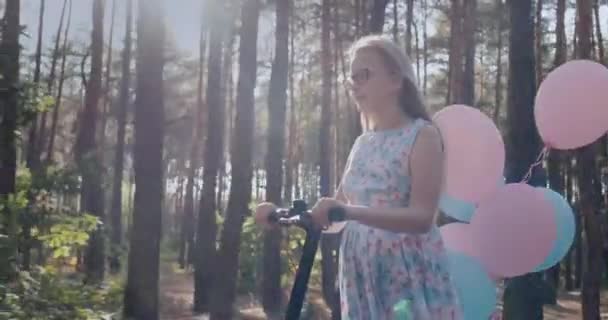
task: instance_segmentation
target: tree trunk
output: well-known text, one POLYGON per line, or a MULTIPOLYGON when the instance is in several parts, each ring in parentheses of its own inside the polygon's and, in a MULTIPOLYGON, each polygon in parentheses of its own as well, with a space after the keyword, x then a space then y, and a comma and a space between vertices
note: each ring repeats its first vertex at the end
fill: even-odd
POLYGON ((161 0, 149 0, 139 4, 137 31, 137 81, 135 109, 135 131, 134 162, 135 182, 136 186, 134 204, 133 221, 129 257, 127 283, 125 290, 124 315, 139 320, 158 320, 158 294, 159 260, 162 217, 163 181, 163 150, 164 128, 163 80, 165 38, 162 20, 161 0))
POLYGON ((289 88, 289 120, 287 128, 288 134, 286 149, 287 150, 286 159, 287 157, 285 172, 285 185, 283 191, 283 198, 286 203, 290 203, 293 199, 294 160, 295 159, 294 154, 296 148, 297 134, 296 114, 295 83, 294 71, 295 65, 295 28, 294 5, 290 6, 289 15, 289 31, 290 35, 289 37, 290 47, 288 50, 290 55, 289 60, 288 74, 289 88))
POLYGON ((464 57, 464 73, 463 77, 464 81, 462 85, 463 89, 463 103, 470 106, 476 106, 475 95, 475 66, 476 44, 475 34, 477 33, 477 0, 464 0, 463 25, 463 39, 465 44, 464 57))
MULTIPOLYGON (((51 65, 50 72, 47 82, 47 95, 53 96, 53 90, 56 78, 56 69, 59 58, 59 52, 61 41, 61 32, 62 34, 64 20, 66 8, 67 8, 68 0, 64 0, 63 4, 62 11, 56 36, 54 49, 52 55, 51 65)), ((47 113, 46 111, 41 114, 39 125, 39 132, 38 137, 36 140, 37 145, 36 145, 35 149, 37 153, 38 161, 41 160, 42 153, 43 149, 46 144, 47 131, 46 125, 46 121, 47 113)))
POLYGON ((448 104, 463 103, 464 98, 464 94, 463 90, 464 86, 464 71, 463 67, 464 55, 464 35, 463 30, 464 0, 451 0, 452 5, 451 10, 450 44, 449 59, 448 82, 448 104))
POLYGON ((535 30, 535 45, 536 73, 537 87, 542 82, 543 76, 543 60, 542 43, 543 29, 542 20, 543 0, 537 0, 536 4, 535 17, 536 21, 535 30))
MULTIPOLYGON (((291 0, 279 0, 276 6, 276 30, 275 55, 271 75, 268 103, 269 121, 266 161, 267 184, 266 193, 266 200, 280 206, 284 205, 282 200, 283 168, 282 160, 284 156, 286 112, 286 94, 288 75, 289 51, 289 8, 291 4, 291 0)), ((279 313, 283 303, 280 282, 282 271, 280 267, 281 229, 273 229, 264 233, 264 240, 263 305, 266 313, 271 319, 279 313)))
POLYGON ((601 24, 599 12, 599 0, 593 0, 593 9, 595 21, 596 32, 597 38, 598 54, 598 58, 600 63, 606 64, 608 63, 605 59, 605 51, 603 38, 601 28, 601 24))
MULTIPOLYGON (((258 0, 243 2, 240 35, 239 77, 236 104, 236 117, 232 142, 231 155, 232 180, 226 214, 226 218, 222 231, 220 248, 218 254, 217 265, 222 267, 222 277, 217 277, 212 298, 211 319, 234 319, 233 306, 235 302, 239 263, 238 259, 241 240, 242 227, 245 217, 249 215, 249 204, 251 200, 252 178, 253 174, 252 166, 254 138, 255 113, 254 106, 254 90, 256 85, 257 63, 257 47, 258 27, 260 4, 258 0)), ((279 67, 284 67, 286 79, 287 61, 279 67)), ((284 5, 289 5, 288 1, 284 0, 284 5)), ((282 9, 281 3, 277 6, 282 9)))
MULTIPOLYGON (((112 234, 111 239, 113 247, 117 249, 122 247, 122 236, 123 232, 122 219, 122 189, 124 165, 125 139, 126 132, 127 112, 130 102, 130 96, 129 92, 131 75, 130 72, 132 52, 132 40, 133 0, 129 0, 125 3, 127 7, 125 41, 122 57, 122 75, 117 120, 117 137, 116 150, 114 162, 114 173, 113 180, 111 216, 112 234)), ((113 273, 120 271, 120 256, 118 252, 114 251, 110 260, 110 268, 113 273)))
POLYGON ((409 57, 411 57, 412 51, 412 26, 414 18, 413 14, 414 12, 414 0, 407 0, 406 3, 407 3, 406 20, 405 24, 406 26, 405 44, 406 48, 406 52, 409 57))
MULTIPOLYGON (((109 110, 111 102, 111 97, 110 93, 112 60, 112 54, 114 30, 116 11, 116 0, 112 0, 112 10, 108 43, 105 77, 105 82, 102 88, 103 91, 101 107, 101 123, 99 128, 100 150, 106 150, 106 133, 107 121, 110 112, 109 110)), ((107 163, 103 154, 101 159, 102 163, 107 163)))
MULTIPOLYGON (((40 154, 35 150, 38 127, 38 113, 35 113, 32 119, 28 133, 28 143, 26 151, 26 164, 32 175, 36 175, 38 171, 40 160, 40 154)), ((32 96, 37 97, 39 93, 40 76, 41 72, 42 40, 43 36, 44 16, 46 0, 41 0, 39 14, 38 37, 35 58, 35 66, 33 83, 34 87, 32 96)), ((28 221, 23 224, 23 260, 22 262, 24 270, 29 270, 31 263, 31 247, 32 243, 31 230, 31 223, 28 221)), ((29 189, 27 193, 29 206, 26 210, 30 210, 31 204, 34 200, 33 190, 29 189)), ((42 245, 38 241, 39 255, 42 255, 42 245)))
POLYGON ((496 0, 496 13, 500 15, 500 18, 497 19, 497 52, 496 77, 495 92, 495 108, 493 117, 493 121, 498 124, 502 102, 502 64, 503 42, 503 18, 502 20, 503 5, 502 0, 496 0))
POLYGON ((185 208, 182 223, 181 222, 184 241, 183 248, 185 255, 179 262, 184 267, 193 263, 194 251, 194 238, 195 210, 194 205, 195 201, 194 190, 194 182, 196 174, 196 170, 200 167, 201 154, 200 149, 201 144, 200 141, 204 141, 203 137, 206 112, 206 105, 203 99, 204 75, 204 70, 206 54, 207 34, 206 8, 203 7, 202 17, 203 17, 200 28, 199 49, 198 83, 197 88, 196 121, 193 130, 193 137, 191 146, 186 189, 185 204, 185 208))
MULTIPOLYGON (((548 158, 548 170, 549 184, 550 188, 566 197, 566 189, 564 176, 567 172, 564 167, 565 160, 570 158, 565 157, 565 153, 558 150, 550 150, 548 158)), ((564 24, 565 0, 558 0, 556 14, 556 46, 553 67, 554 69, 565 62, 566 53, 564 24)), ((548 271, 549 278, 554 286, 558 291, 560 286, 560 279, 561 263, 558 263, 548 271)), ((537 7, 537 12, 536 21, 540 23, 540 13, 537 7)), ((569 255, 566 259, 567 268, 570 266, 569 255)), ((536 49, 540 49, 540 41, 537 39, 536 49)), ((540 31, 538 24, 536 29, 538 38, 540 31)), ((542 72, 537 69, 537 76, 542 76, 542 72)), ((540 55, 537 52, 537 60, 540 55)), ((542 82, 538 78, 537 83, 542 82)), ((567 276, 571 276, 569 270, 567 276)), ((567 279, 566 283, 571 282, 567 279)), ((542 4, 542 0, 538 1, 542 4)))
MULTIPOLYGON (((86 90, 85 107, 83 111, 80 129, 75 146, 76 159, 82 176, 81 203, 82 211, 96 216, 104 222, 104 200, 101 196, 103 192, 101 181, 103 169, 95 135, 97 126, 99 111, 99 102, 101 93, 103 42, 104 0, 94 0, 93 5, 93 23, 91 53, 91 66, 90 77, 87 84, 86 90)), ((86 273, 87 282, 96 283, 102 281, 105 273, 105 248, 103 231, 100 227, 92 233, 85 255, 86 273)))
POLYGON ((427 29, 428 13, 427 0, 422 0, 423 14, 423 22, 422 26, 423 30, 423 66, 424 74, 422 86, 423 88, 423 96, 427 96, 428 73, 428 38, 427 29))
POLYGON ((385 19, 385 13, 386 7, 388 3, 388 0, 374 0, 372 9, 371 13, 371 17, 369 27, 369 34, 380 34, 383 32, 383 28, 385 19))
MULTIPOLYGON (((536 88, 534 48, 534 19, 531 1, 510 1, 510 23, 511 31, 509 39, 509 84, 507 108, 508 131, 507 142, 507 164, 506 173, 507 183, 520 182, 536 159, 541 149, 540 139, 535 125, 533 111, 536 88)), ((526 320, 543 319, 543 304, 550 299, 543 294, 548 290, 540 273, 532 273, 512 278, 507 280, 504 295, 504 301, 503 318, 511 320, 526 320)), ((544 186, 545 178, 541 167, 536 166, 533 170, 532 176, 529 183, 534 186, 544 186)))
MULTIPOLYGON (((323 0, 322 5, 321 28, 321 66, 322 70, 321 113, 321 125, 319 138, 320 152, 319 164, 320 168, 319 176, 320 178, 320 197, 330 197, 332 193, 331 183, 330 179, 331 175, 331 138, 330 129, 332 122, 331 96, 332 82, 332 57, 330 45, 330 33, 331 5, 330 0, 323 0)), ((327 235, 323 234, 320 243, 322 259, 322 284, 324 300, 331 309, 332 313, 332 319, 339 319, 340 311, 340 303, 337 297, 337 291, 335 283, 337 267, 333 258, 333 254, 336 249, 336 242, 333 238, 337 237, 337 235, 327 235)), ((378 7, 373 10, 380 10, 378 7)), ((386 6, 386 0, 383 5, 386 6)), ((378 1, 374 4, 378 5, 378 1)))
MULTIPOLYGON (((38 96, 41 70, 42 43, 44 26, 44 19, 46 0, 41 0, 40 7, 38 33, 38 37, 35 56, 35 67, 33 79, 34 85, 34 97, 38 96)), ((33 119, 31 125, 28 135, 28 145, 26 158, 28 168, 33 171, 36 169, 40 160, 39 153, 35 150, 38 131, 38 114, 36 114, 33 119)))
POLYGON ((53 162, 55 138, 57 134, 56 130, 58 121, 59 111, 61 107, 63 93, 63 89, 65 81, 65 72, 67 60, 68 40, 69 31, 70 31, 72 12, 72 0, 70 0, 69 5, 68 14, 68 18, 64 34, 62 50, 62 58, 60 70, 60 74, 57 94, 56 97, 55 104, 53 107, 52 118, 51 122, 50 139, 48 146, 46 158, 46 163, 50 164, 53 162))
MULTIPOLYGON (((17 113, 19 101, 18 95, 20 46, 19 42, 20 26, 20 0, 7 0, 2 25, 2 40, 0 44, 0 50, 5 56, 0 62, 0 193, 0 201, 5 202, 11 194, 14 194, 16 190, 17 138, 15 133, 17 128, 17 113)), ((4 216, 5 228, 8 238, 1 237, 3 250, 8 250, 7 255, 2 257, 0 265, 0 281, 6 283, 16 277, 17 247, 17 212, 13 212, 9 206, 4 206, 0 213, 4 216), (7 248, 3 247, 6 243, 7 248)))
MULTIPOLYGON (((600 287, 602 276, 602 240, 599 206, 601 201, 600 196, 599 184, 595 180, 599 178, 596 174, 596 163, 595 159, 599 144, 597 142, 577 150, 578 183, 580 190, 580 202, 587 249, 583 275, 582 297, 583 319, 588 320, 600 320, 600 287)), ((591 0, 577 0, 578 32, 577 59, 591 59, 592 17, 592 5, 591 0)))
POLYGON ((216 192, 218 171, 220 166, 221 153, 223 149, 224 115, 224 106, 221 93, 222 75, 222 56, 224 23, 223 14, 224 3, 219 1, 211 1, 209 5, 209 19, 210 33, 208 76, 206 92, 208 113, 207 136, 204 157, 203 188, 199 212, 197 235, 195 247, 198 256, 195 262, 195 277, 194 310, 198 312, 207 312, 209 308, 213 276, 216 255, 217 229, 217 215, 216 192))

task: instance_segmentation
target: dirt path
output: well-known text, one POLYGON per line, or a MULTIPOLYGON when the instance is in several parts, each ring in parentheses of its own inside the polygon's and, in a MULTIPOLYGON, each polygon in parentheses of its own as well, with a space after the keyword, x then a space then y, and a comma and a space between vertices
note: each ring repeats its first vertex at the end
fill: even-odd
MULTIPOLYGON (((192 310, 193 286, 193 275, 191 271, 184 271, 180 270, 170 263, 161 263, 161 270, 160 288, 161 294, 161 320, 206 320, 209 318, 205 315, 193 315, 192 310)), ((556 306, 545 306, 545 320, 575 320, 582 319, 580 296, 580 292, 574 292, 570 293, 561 293, 556 306)), ((240 311, 239 320, 264 320, 266 319, 261 308, 253 303, 246 297, 240 297, 238 303, 240 311)), ((323 304, 320 292, 312 288, 309 292, 317 310, 318 320, 330 320, 328 310, 318 310, 323 308, 323 304)), ((608 319, 608 291, 602 294, 602 319, 608 319)))

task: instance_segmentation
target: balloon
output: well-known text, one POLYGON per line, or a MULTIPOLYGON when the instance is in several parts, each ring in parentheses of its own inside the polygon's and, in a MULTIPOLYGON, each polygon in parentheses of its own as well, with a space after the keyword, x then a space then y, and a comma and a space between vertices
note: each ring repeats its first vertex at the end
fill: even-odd
POLYGON ((394 319, 397 320, 412 320, 413 318, 410 302, 411 301, 403 299, 396 303, 393 307, 393 311, 394 319))
POLYGON ((440 210, 444 212, 446 215, 463 222, 469 222, 475 210, 475 206, 473 203, 457 199, 445 193, 441 195, 439 205, 440 210))
POLYGON ((599 63, 586 60, 573 60, 562 65, 550 72, 540 85, 536 95, 534 113, 537 129, 543 141, 550 147, 561 150, 578 148, 593 142, 606 133, 608 129, 608 69, 599 63))
POLYGON ((479 249, 479 257, 489 273, 496 276, 511 277, 521 275, 532 271, 546 259, 552 249, 556 236, 556 224, 553 206, 542 193, 537 191, 534 187, 521 183, 510 183, 500 188, 480 203, 471 221, 471 228, 474 240, 479 249))
POLYGON ((468 255, 448 250, 447 253, 452 281, 456 289, 463 311, 464 315, 463 319, 469 319, 473 320, 480 319, 488 319, 495 310, 497 301, 497 291, 494 281, 488 275, 480 261, 468 255))
POLYGON ((477 203, 497 188, 496 183, 503 175, 505 159, 505 149, 502 137, 492 120, 479 110, 465 105, 451 105, 437 112, 433 118, 441 132, 444 143, 446 158, 446 193, 451 197, 473 203, 477 203))
POLYGON ((472 237, 471 232, 470 225, 465 223, 451 223, 444 225, 439 229, 445 246, 448 250, 450 250, 461 253, 471 256, 478 256, 478 251, 472 237))
POLYGON ((550 268, 562 260, 569 250, 574 240, 575 232, 576 229, 574 212, 566 199, 558 193, 548 188, 537 188, 537 190, 541 191, 546 198, 552 204, 554 211, 556 223, 557 238, 549 255, 540 266, 539 265, 534 271, 541 271, 550 268))
MULTIPOLYGON (((446 215, 463 222, 470 222, 471 218, 475 211, 476 205, 473 203, 458 199, 451 196, 446 193, 442 193, 440 197, 439 207, 441 211, 445 213, 446 215)), ((498 183, 499 187, 505 185, 505 178, 501 176, 498 183)))

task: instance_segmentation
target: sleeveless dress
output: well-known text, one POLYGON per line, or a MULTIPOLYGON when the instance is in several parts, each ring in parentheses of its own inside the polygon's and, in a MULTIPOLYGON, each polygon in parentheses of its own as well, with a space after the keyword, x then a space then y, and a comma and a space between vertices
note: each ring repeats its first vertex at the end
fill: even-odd
MULTIPOLYGON (((396 233, 364 225, 355 221, 349 221, 344 225, 340 252, 338 283, 340 292, 342 320, 388 320, 396 319, 392 308, 406 300, 410 315, 408 319, 425 320, 462 320, 462 313, 458 298, 450 276, 447 257, 438 227, 434 225, 428 233, 418 234, 396 233)), ((408 168, 409 153, 419 131, 428 121, 418 119, 404 127, 364 133, 357 138, 349 154, 342 184, 342 190, 349 204, 379 207, 406 207, 409 201, 410 183, 408 168)))

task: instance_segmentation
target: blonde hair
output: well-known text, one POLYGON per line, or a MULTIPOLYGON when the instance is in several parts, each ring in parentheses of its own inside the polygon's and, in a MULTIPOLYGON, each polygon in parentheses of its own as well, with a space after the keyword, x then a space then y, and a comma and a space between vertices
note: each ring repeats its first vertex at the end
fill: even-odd
POLYGON ((349 51, 349 55, 352 59, 357 51, 363 49, 374 49, 379 53, 386 66, 388 71, 396 72, 403 78, 401 90, 399 96, 399 104, 403 112, 414 119, 419 118, 430 121, 430 117, 421 95, 410 58, 406 54, 399 46, 399 45, 386 36, 378 35, 368 35, 357 40, 351 47, 349 51))

